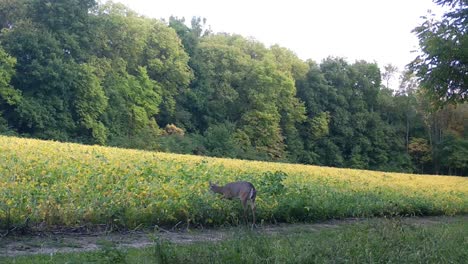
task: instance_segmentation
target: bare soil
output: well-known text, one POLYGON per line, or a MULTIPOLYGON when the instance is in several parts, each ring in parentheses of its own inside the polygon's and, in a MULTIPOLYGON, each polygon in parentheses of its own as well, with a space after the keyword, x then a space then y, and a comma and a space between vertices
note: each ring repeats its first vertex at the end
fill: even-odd
MULTIPOLYGON (((9 256, 15 256, 35 254, 51 254, 73 252, 79 252, 99 250, 105 244, 112 244, 120 248, 138 248, 147 247, 155 244, 157 239, 163 239, 175 243, 181 244, 201 242, 214 242, 231 238, 235 232, 239 232, 239 227, 232 227, 230 228, 205 229, 176 230, 176 231, 159 228, 134 231, 116 232, 94 231, 58 230, 35 232, 31 232, 25 235, 12 234, 4 237, 0 237, 0 257, 9 256)), ((368 221, 368 219, 353 219, 331 220, 323 222, 307 224, 291 224, 263 225, 254 229, 254 232, 258 232, 264 234, 278 234, 294 232, 316 232, 324 229, 337 228, 349 224, 368 221)), ((421 217, 399 218, 404 224, 425 225, 448 223, 460 219, 468 221, 468 215, 453 218, 444 216, 432 217, 421 217)))

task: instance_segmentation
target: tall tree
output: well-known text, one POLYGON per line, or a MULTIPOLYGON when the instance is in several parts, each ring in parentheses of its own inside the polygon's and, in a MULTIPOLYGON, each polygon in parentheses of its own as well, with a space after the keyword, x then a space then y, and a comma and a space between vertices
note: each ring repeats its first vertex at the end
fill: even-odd
POLYGON ((199 43, 201 38, 207 36, 211 34, 211 30, 206 28, 206 24, 207 20, 205 18, 197 17, 193 17, 191 20, 191 25, 190 27, 185 24, 185 18, 180 18, 172 16, 169 19, 169 27, 173 28, 181 40, 183 45, 184 49, 189 55, 191 58, 195 53, 195 51, 199 43))
POLYGON ((0 132, 5 132, 8 130, 7 115, 11 115, 15 106, 20 102, 22 97, 21 92, 17 90, 10 84, 11 80, 15 73, 14 67, 16 63, 16 60, 10 56, 0 47, 0 132))
POLYGON ((101 116, 107 108, 108 102, 103 89, 98 78, 94 73, 94 68, 85 64, 77 66, 75 71, 76 75, 73 81, 75 87, 74 98, 72 99, 73 111, 76 116, 78 127, 85 131, 79 131, 77 132, 81 137, 90 138, 93 143, 105 144, 108 136, 105 126, 100 120, 101 116))
POLYGON ((62 0, 58 1, 20 0, 2 0, 0 7, 0 133, 14 133, 34 137, 129 147, 238 158, 286 161, 342 167, 433 173, 466 174, 467 104, 443 107, 434 112, 427 95, 449 102, 464 102, 466 80, 458 75, 466 71, 466 10, 466 1, 436 0, 440 4, 450 4, 452 10, 440 21, 430 21, 417 29, 425 53, 412 63, 414 73, 404 73, 398 92, 388 89, 395 68, 387 64, 382 75, 377 64, 363 61, 350 63, 341 58, 327 58, 318 65, 312 61, 304 62, 291 51, 276 45, 268 47, 250 38, 227 34, 211 34, 204 19, 194 17, 187 26, 184 19, 171 17, 167 23, 139 15, 122 4, 110 2, 98 5, 96 0, 62 0), (428 87, 444 88, 446 83, 450 83, 447 94, 435 96, 428 87))
POLYGON ((175 122, 178 109, 176 100, 179 95, 184 94, 192 77, 192 72, 188 65, 188 58, 175 31, 160 21, 141 16, 121 4, 109 2, 97 8, 93 22, 95 26, 95 44, 91 50, 96 67, 100 69, 104 89, 109 99, 109 109, 104 113, 106 125, 109 129, 111 136, 111 144, 139 147, 155 146, 159 132, 159 127, 175 122), (144 144, 143 136, 150 138, 152 143, 144 144))
POLYGON ((16 63, 16 59, 10 56, 0 47, 0 101, 0 105, 5 104, 11 106, 17 104, 21 99, 21 95, 19 91, 14 89, 15 88, 11 86, 10 82, 15 73, 15 69, 14 67, 16 63))
POLYGON ((398 72, 398 68, 394 65, 390 64, 388 64, 384 66, 384 71, 382 74, 382 80, 385 81, 385 87, 389 89, 390 89, 390 84, 391 80, 395 78, 395 74, 399 73, 398 72))
MULTIPOLYGON (((324 164, 317 153, 321 148, 317 146, 320 144, 321 139, 329 135, 331 103, 330 101, 334 101, 336 97, 336 90, 329 86, 322 71, 316 63, 310 60, 307 62, 308 66, 308 71, 303 79, 297 81, 297 92, 298 96, 305 104, 307 120, 299 128, 304 147, 304 151, 298 161, 303 163, 324 164)), ((330 146, 330 144, 326 144, 326 146, 330 146)))
POLYGON ((439 108, 449 103, 455 103, 466 102, 468 98, 468 56, 468 37, 467 33, 468 27, 468 2, 465 0, 434 0, 435 3, 444 6, 448 6, 452 9, 443 15, 442 21, 435 20, 433 16, 425 17, 425 21, 421 25, 413 30, 419 38, 419 45, 421 49, 421 54, 412 61, 409 66, 416 74, 420 78, 421 86, 431 98, 432 102, 439 108))
POLYGON ((150 29, 146 41, 147 45, 144 51, 144 56, 143 65, 147 67, 149 77, 154 80, 163 87, 162 92, 162 99, 161 110, 158 116, 158 122, 162 125, 169 124, 175 118, 176 108, 176 96, 188 88, 190 82, 193 77, 193 73, 188 64, 189 58, 187 54, 184 50, 180 40, 174 30, 161 22, 156 20, 152 20, 150 29))
MULTIPOLYGON (((198 56, 196 56, 199 45, 202 39, 209 36, 212 32, 207 26, 205 18, 193 17, 190 22, 190 26, 186 25, 185 18, 180 18, 171 16, 169 19, 169 27, 174 29, 181 40, 183 46, 190 58, 188 63, 194 74, 195 75, 190 84, 191 89, 192 88, 197 86, 197 76, 201 71, 197 68, 199 64, 197 61, 198 56)), ((197 105, 193 103, 194 95, 190 89, 186 89, 175 97, 177 108, 175 112, 173 122, 179 126, 191 132, 199 131, 200 118, 196 111, 197 105)), ((228 125, 226 126, 230 127, 232 126, 228 125)))
POLYGON ((210 125, 226 121, 231 122, 236 122, 240 117, 243 110, 239 105, 239 99, 240 88, 243 84, 250 67, 250 57, 237 47, 226 43, 218 44, 220 38, 225 38, 222 36, 213 36, 202 40, 197 51, 194 55, 194 66, 196 79, 195 79, 191 93, 188 95, 189 99, 188 106, 195 120, 197 130, 201 132, 205 131, 210 125))
POLYGON ((432 151, 430 146, 427 141, 423 138, 413 138, 410 143, 409 146, 409 152, 415 164, 419 169, 420 174, 425 172, 425 165, 427 165, 432 159, 431 151, 432 153, 432 151))
POLYGON ((301 144, 296 125, 304 120, 304 107, 297 98, 293 74, 301 75, 299 71, 292 70, 300 61, 289 51, 277 48, 273 51, 266 48, 261 44, 255 41, 246 39, 240 36, 219 34, 206 37, 202 39, 193 58, 196 79, 192 87, 192 91, 189 95, 193 116, 198 118, 197 123, 198 129, 202 132, 208 129, 208 127, 227 122, 235 125, 237 129, 235 137, 243 143, 244 148, 252 147, 259 152, 268 153, 273 159, 285 158, 285 151, 292 153, 296 148, 285 150, 285 137, 291 145, 296 143, 301 144))
POLYGON ((142 17, 125 6, 119 3, 108 2, 98 7, 91 19, 93 36, 93 42, 90 48, 89 53, 99 58, 105 58, 111 60, 123 60, 126 64, 125 68, 130 74, 134 74, 138 71, 138 67, 143 65, 143 52, 146 47, 146 40, 151 26, 147 18, 142 17))
POLYGON ((65 54, 60 42, 54 37, 53 33, 28 21, 18 23, 11 29, 4 31, 1 37, 2 44, 7 51, 17 58, 16 73, 12 81, 13 86, 23 94, 23 99, 15 109, 17 115, 11 116, 10 122, 14 123, 19 132, 41 137, 48 137, 65 140, 69 138, 69 134, 76 128, 70 110, 74 86, 69 84, 74 78, 75 62, 65 54))
POLYGON ((18 12, 14 20, 14 25, 4 29, 0 37, 4 48, 11 54, 17 58, 16 74, 12 80, 12 85, 22 93, 22 99, 14 109, 15 114, 9 116, 9 122, 14 125, 18 132, 38 137, 66 140, 78 140, 88 142, 104 143, 107 136, 103 125, 98 119, 106 107, 107 100, 104 96, 99 82, 92 69, 85 62, 87 56, 90 24, 89 19, 90 10, 96 5, 95 1, 76 1, 70 0, 54 2, 30 0, 31 1, 16 1, 23 5, 19 10, 27 9, 27 13, 18 12), (17 16, 22 13, 23 17, 17 16))
POLYGON ((26 14, 28 9, 26 4, 29 0, 2 0, 0 3, 0 32, 4 28, 9 29, 13 27, 15 23, 24 18, 26 14))
POLYGON ((435 158, 439 159, 440 165, 440 173, 451 175, 467 175, 468 171, 468 139, 463 139, 458 137, 453 134, 447 134, 440 143, 437 147, 435 158))
POLYGON ((297 57, 293 52, 287 49, 275 45, 270 48, 273 58, 273 62, 276 66, 278 70, 282 72, 288 80, 287 82, 280 86, 281 90, 278 99, 279 111, 281 115, 281 128, 285 139, 286 149, 289 161, 295 162, 299 161, 304 154, 304 146, 298 129, 306 120, 306 111, 304 103, 300 101, 297 95, 297 85, 306 78, 308 67, 308 65, 297 57))
POLYGON ((72 57, 77 61, 82 62, 86 59, 87 51, 90 47, 91 43, 92 34, 90 26, 90 13, 97 5, 97 0, 66 0, 54 1, 30 0, 28 14, 34 23, 37 23, 48 29, 60 43, 64 53, 72 57))

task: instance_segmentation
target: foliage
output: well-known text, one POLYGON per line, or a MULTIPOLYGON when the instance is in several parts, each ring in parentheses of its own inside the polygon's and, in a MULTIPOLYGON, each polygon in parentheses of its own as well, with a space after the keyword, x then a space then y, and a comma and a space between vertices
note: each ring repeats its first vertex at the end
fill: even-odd
POLYGON ((458 171, 462 171, 458 173, 459 174, 465 174, 468 169, 468 140, 464 140, 458 138, 452 134, 447 134, 437 147, 437 151, 436 155, 440 159, 444 172, 450 175, 453 174, 457 174, 457 172, 458 171))
MULTIPOLYGON (((99 80, 93 73, 94 68, 84 65, 77 69, 78 74, 76 79, 77 84, 76 99, 74 100, 76 116, 78 117, 79 123, 83 128, 91 132, 91 137, 96 143, 104 144, 107 138, 106 129, 103 124, 99 120, 99 118, 103 113, 107 107, 107 100, 104 91, 99 82, 99 80)), ((86 135, 86 132, 79 134, 86 135)))
POLYGON ((196 81, 190 94, 190 103, 187 107, 197 114, 198 129, 204 131, 216 124, 223 124, 226 120, 235 126, 243 136, 245 140, 242 148, 247 149, 251 147, 260 152, 266 153, 273 159, 283 158, 285 152, 284 137, 291 138, 297 133, 295 125, 305 119, 303 115, 305 109, 295 96, 296 93, 292 76, 292 67, 283 69, 273 61, 278 59, 278 53, 282 52, 286 56, 291 56, 287 52, 277 49, 277 57, 260 43, 234 35, 213 35, 202 39, 193 57, 193 66, 195 70, 196 81))
POLYGON ((166 135, 175 135, 184 136, 184 131, 180 128, 179 128, 173 124, 168 124, 164 129, 165 136, 166 135))
POLYGON ((243 213, 239 202, 219 199, 209 191, 208 182, 213 181, 221 184, 237 180, 249 180, 256 186, 258 219, 265 222, 290 222, 319 220, 334 218, 406 215, 443 215, 466 214, 468 210, 468 191, 465 178, 445 176, 422 176, 407 174, 400 174, 277 163, 253 162, 231 159, 206 158, 198 156, 181 155, 53 142, 0 136, 0 224, 5 228, 19 225, 41 223, 48 225, 80 226, 105 223, 109 228, 132 228, 142 225, 172 225, 181 221, 186 224, 208 226, 213 225, 236 224, 243 213))
MULTIPOLYGON (((440 22, 419 27, 421 41, 431 53, 421 55, 414 65, 421 66, 415 73, 405 72, 398 93, 387 88, 397 69, 391 65, 386 65, 382 74, 376 64, 363 61, 349 62, 342 58, 329 57, 319 63, 301 60, 294 52, 278 45, 267 47, 254 39, 227 33, 213 34, 204 18, 196 17, 187 22, 184 18, 170 17, 168 22, 142 16, 120 3, 85 0, 42 1, 36 0, 2 0, 0 7, 0 133, 45 139, 211 156, 310 164, 390 171, 432 173, 467 174, 463 159, 454 157, 466 151, 464 143, 468 135, 465 131, 467 117, 466 104, 459 104, 457 109, 447 106, 434 112, 428 89, 419 89, 419 76, 422 88, 447 83, 464 87, 457 73, 463 73, 465 36, 463 15, 466 9, 463 1, 436 1, 441 4, 449 4, 453 10, 440 22), (426 140, 431 152, 429 162, 422 163, 417 159, 411 159, 410 142, 419 138, 426 140), (433 59, 442 64, 432 68, 423 65, 433 59), (424 69, 431 69, 432 79, 424 80, 424 69), (447 64, 446 58, 458 65, 447 64)), ((450 89, 454 94, 464 89, 450 89)))
POLYGON ((13 58, 7 54, 4 50, 0 48, 0 100, 1 98, 0 104, 14 105, 19 103, 21 99, 21 93, 13 88, 10 84, 11 79, 15 73, 14 67, 16 63, 16 59, 13 58))
POLYGON ((283 182, 287 177, 288 175, 285 173, 281 171, 277 171, 275 172, 267 172, 263 174, 259 183, 260 186, 259 191, 263 193, 268 194, 275 197, 277 196, 281 196, 285 188, 283 182))
MULTIPOLYGON (((359 263, 372 262, 413 263, 417 262, 432 263, 463 263, 467 253, 463 244, 468 231, 466 218, 459 217, 454 219, 431 220, 426 223, 413 223, 409 220, 400 218, 390 219, 374 219, 351 223, 337 225, 333 223, 315 226, 301 225, 294 225, 290 227, 283 227, 277 232, 268 231, 269 229, 252 232, 242 228, 232 228, 223 231, 222 241, 202 241, 195 243, 184 243, 172 242, 157 234, 151 246, 138 249, 119 248, 117 245, 105 246, 96 251, 75 253, 61 253, 49 255, 41 254, 27 256, 5 257, 0 259, 4 264, 43 263, 98 263, 110 261, 114 263, 272 263, 335 263, 354 262, 359 263)), ((197 238, 206 235, 195 231, 193 236, 197 238)))
POLYGON ((467 101, 468 91, 468 78, 466 74, 468 70, 468 52, 468 37, 467 33, 468 23, 466 17, 468 14, 468 3, 464 0, 435 0, 436 4, 449 6, 451 10, 444 14, 443 18, 439 21, 430 16, 426 17, 421 26, 415 28, 414 31, 418 37, 421 50, 421 54, 411 62, 410 67, 415 72, 421 81, 421 85, 432 98, 433 103, 440 107, 449 103, 462 103, 467 101))
POLYGON ((421 166, 421 172, 424 171, 424 165, 428 164, 431 160, 431 149, 426 139, 420 138, 413 138, 411 142, 409 144, 408 149, 409 153, 415 161, 416 166, 421 166))
POLYGON ((235 158, 241 156, 241 149, 239 145, 239 141, 235 137, 235 126, 231 123, 224 123, 226 124, 213 125, 208 128, 204 134, 204 141, 203 145, 206 149, 212 156, 219 157, 228 157, 235 158))

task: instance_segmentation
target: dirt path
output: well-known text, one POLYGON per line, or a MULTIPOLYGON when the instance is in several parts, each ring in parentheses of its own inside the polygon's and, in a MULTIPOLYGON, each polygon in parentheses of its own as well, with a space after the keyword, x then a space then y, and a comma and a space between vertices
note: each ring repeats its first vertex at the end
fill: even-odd
MULTIPOLYGON (((9 236, 0 238, 0 257, 5 256, 14 256, 34 254, 49 254, 98 250, 106 243, 111 243, 118 247, 140 248, 154 245, 156 239, 164 239, 174 243, 191 243, 203 241, 218 241, 230 238, 239 230, 238 226, 233 228, 213 229, 198 229, 182 232, 173 232, 161 229, 154 231, 149 230, 121 233, 97 233, 79 234, 68 232, 57 233, 59 232, 38 233, 33 235, 17 236, 9 236)), ((325 229, 334 228, 349 224, 368 221, 368 219, 347 219, 343 220, 332 220, 324 222, 308 224, 291 224, 269 225, 259 227, 253 232, 258 232, 264 234, 277 234, 295 232, 314 232, 325 229)), ((449 223, 457 219, 462 219, 468 221, 468 216, 459 216, 454 218, 453 217, 425 217, 403 218, 400 220, 406 224, 427 225, 442 223, 449 223)))

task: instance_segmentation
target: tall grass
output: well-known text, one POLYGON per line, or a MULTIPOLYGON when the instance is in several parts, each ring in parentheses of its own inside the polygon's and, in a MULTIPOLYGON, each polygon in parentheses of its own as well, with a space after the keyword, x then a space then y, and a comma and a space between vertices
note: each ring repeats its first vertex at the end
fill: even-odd
POLYGON ((468 213, 468 179, 460 177, 414 175, 300 165, 211 158, 72 144, 0 136, 0 228, 11 228, 33 223, 41 223, 46 226, 58 225, 71 226, 102 224, 118 227, 132 228, 143 225, 173 225, 180 222, 185 224, 209 226, 237 223, 241 217, 240 202, 223 200, 208 191, 208 181, 223 183, 240 179, 250 181, 257 187, 257 209, 259 222, 286 222, 309 221, 333 218, 410 215, 451 215, 468 213))
POLYGON ((153 246, 143 249, 124 249, 106 246, 100 251, 89 253, 62 254, 42 256, 31 256, 12 258, 0 258, 0 262, 21 264, 28 263, 167 263, 322 263, 465 263, 468 258, 466 247, 468 232, 468 223, 465 218, 459 218, 454 222, 425 225, 413 224, 397 219, 376 219, 361 223, 355 223, 333 228, 327 228, 316 231, 306 228, 301 228, 290 230, 276 234, 266 234, 258 231, 254 232, 238 229, 230 239, 218 243, 208 242, 200 242, 192 244, 175 244, 156 238, 153 246))

